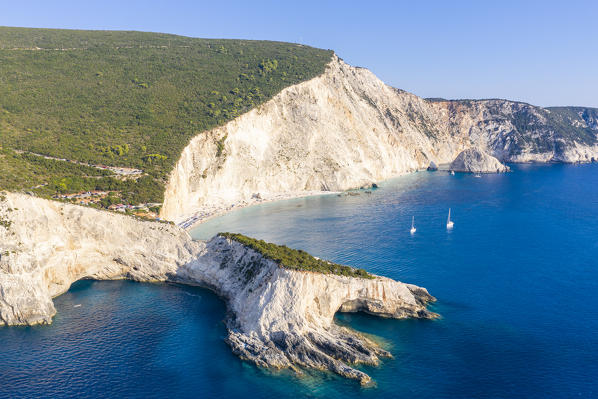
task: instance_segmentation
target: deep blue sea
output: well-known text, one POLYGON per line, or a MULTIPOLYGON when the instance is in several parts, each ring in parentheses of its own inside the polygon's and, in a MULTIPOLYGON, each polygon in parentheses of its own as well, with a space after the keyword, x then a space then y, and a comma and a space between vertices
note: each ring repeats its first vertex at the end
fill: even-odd
POLYGON ((337 314, 337 322, 374 335, 395 355, 377 367, 363 367, 377 383, 374 388, 361 388, 358 383, 328 373, 308 372, 302 377, 288 371, 276 372, 259 369, 236 358, 225 344, 225 306, 217 296, 204 289, 166 284, 80 281, 69 292, 55 299, 58 313, 51 326, 0 328, 0 397, 90 397, 303 398, 593 398, 598 397, 598 165, 514 165, 514 173, 476 177, 469 175, 450 176, 442 172, 420 172, 382 183, 379 189, 356 196, 318 196, 245 208, 203 224, 192 233, 202 239, 220 231, 234 231, 309 251, 313 254, 427 288, 439 301, 431 307, 443 317, 438 320, 388 320, 361 314, 337 314), (449 206, 456 226, 451 232, 444 227, 449 206), (412 237, 408 232, 414 215, 417 231, 412 237))

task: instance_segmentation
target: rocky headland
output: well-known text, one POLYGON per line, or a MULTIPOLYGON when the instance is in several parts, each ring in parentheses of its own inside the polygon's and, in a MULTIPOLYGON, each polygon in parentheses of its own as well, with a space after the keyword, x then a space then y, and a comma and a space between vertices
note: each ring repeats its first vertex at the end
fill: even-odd
POLYGON ((383 317, 402 318, 408 317, 435 318, 435 314, 427 310, 426 305, 435 299, 423 288, 372 275, 344 266, 341 274, 290 269, 257 250, 230 237, 218 236, 209 241, 193 241, 185 231, 171 224, 136 220, 128 216, 6 192, 0 198, 0 325, 29 325, 50 323, 56 311, 51 299, 68 290, 71 284, 80 279, 129 279, 142 282, 172 282, 202 286, 212 289, 226 301, 228 312, 226 321, 229 333, 227 340, 233 351, 242 358, 264 367, 299 369, 305 367, 331 371, 366 384, 371 380, 368 375, 354 368, 353 364, 377 364, 380 358, 391 355, 376 343, 357 332, 335 324, 332 319, 337 311, 349 312, 362 311, 383 317))

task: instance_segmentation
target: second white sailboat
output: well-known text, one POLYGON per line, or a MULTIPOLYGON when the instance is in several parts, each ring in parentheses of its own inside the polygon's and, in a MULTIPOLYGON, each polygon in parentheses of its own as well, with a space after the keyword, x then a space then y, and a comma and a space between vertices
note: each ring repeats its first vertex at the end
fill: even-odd
POLYGON ((453 220, 452 222, 450 217, 451 211, 451 209, 449 208, 448 216, 447 221, 447 229, 452 229, 454 225, 453 220))

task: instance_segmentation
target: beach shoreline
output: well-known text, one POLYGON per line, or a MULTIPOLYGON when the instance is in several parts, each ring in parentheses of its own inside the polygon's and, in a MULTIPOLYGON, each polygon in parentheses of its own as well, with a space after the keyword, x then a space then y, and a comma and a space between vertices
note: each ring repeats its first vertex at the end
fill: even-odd
MULTIPOLYGON (((363 186, 365 187, 357 187, 344 190, 332 191, 315 190, 313 191, 293 191, 284 193, 266 194, 261 193, 260 197, 247 200, 243 200, 233 204, 217 206, 215 205, 206 205, 197 207, 192 214, 187 215, 174 221, 175 224, 189 233, 192 229, 209 220, 226 214, 232 211, 237 210, 256 205, 274 202, 310 197, 330 195, 342 195, 354 191, 361 191, 371 189, 371 187, 363 186)), ((374 188, 381 183, 418 172, 425 172, 427 168, 418 168, 400 173, 372 184, 374 188)), ((449 171, 443 169, 444 173, 449 171)))
POLYGON ((175 222, 176 225, 189 233, 192 229, 209 220, 226 214, 233 211, 257 205, 274 202, 301 198, 328 195, 335 195, 342 194, 344 191, 302 191, 298 192, 292 192, 270 195, 265 195, 264 197, 254 198, 247 200, 240 201, 231 205, 206 205, 197 207, 192 214, 184 217, 179 221, 175 222))

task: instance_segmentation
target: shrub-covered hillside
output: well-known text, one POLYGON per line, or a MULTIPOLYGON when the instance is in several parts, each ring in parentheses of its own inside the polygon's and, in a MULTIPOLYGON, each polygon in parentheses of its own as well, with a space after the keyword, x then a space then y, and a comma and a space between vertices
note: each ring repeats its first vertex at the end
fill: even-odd
POLYGON ((200 39, 155 33, 57 30, 0 27, 0 164, 4 170, 18 170, 18 176, 0 173, 0 189, 30 188, 43 185, 33 190, 45 195, 98 188, 117 176, 109 177, 65 161, 44 159, 50 168, 40 167, 39 160, 23 155, 22 151, 100 166, 107 165, 140 169, 144 172, 117 190, 119 195, 144 202, 160 202, 165 179, 190 137, 230 120, 269 99, 285 87, 314 77, 322 73, 333 52, 296 44, 264 41, 200 39))

